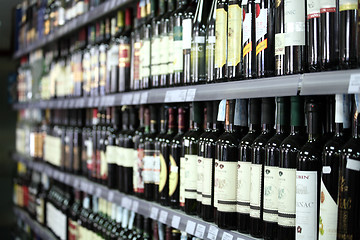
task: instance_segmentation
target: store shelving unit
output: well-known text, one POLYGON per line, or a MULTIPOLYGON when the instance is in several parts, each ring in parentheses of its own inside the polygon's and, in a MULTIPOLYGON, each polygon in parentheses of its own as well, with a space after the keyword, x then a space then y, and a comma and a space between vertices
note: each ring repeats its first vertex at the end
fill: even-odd
MULTIPOLYGON (((254 238, 248 235, 238 233, 238 232, 221 229, 212 223, 208 223, 197 217, 187 215, 182 211, 169 208, 156 203, 147 201, 139 198, 121 193, 116 190, 112 190, 102 185, 93 182, 83 177, 76 176, 72 174, 65 173, 45 163, 35 162, 29 158, 15 152, 12 156, 14 160, 24 163, 29 168, 44 173, 48 176, 58 181, 90 194, 106 199, 111 202, 118 204, 125 208, 168 225, 196 236, 202 239, 219 240, 253 240, 254 238)), ((35 222, 29 215, 25 215, 26 221, 35 222)), ((30 226, 35 226, 38 230, 40 225, 36 223, 29 223, 30 226)), ((44 238, 48 240, 52 238, 44 238)))

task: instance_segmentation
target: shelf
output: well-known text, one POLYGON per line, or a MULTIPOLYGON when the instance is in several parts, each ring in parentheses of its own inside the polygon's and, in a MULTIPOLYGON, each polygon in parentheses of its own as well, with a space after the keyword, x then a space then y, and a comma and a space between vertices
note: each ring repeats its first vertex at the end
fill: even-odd
POLYGON ((31 218, 29 214, 25 211, 18 207, 14 207, 13 209, 16 216, 22 220, 29 225, 33 232, 35 232, 37 236, 38 236, 42 239, 53 240, 57 240, 57 239, 49 230, 38 223, 38 222, 31 218))
POLYGON ((128 3, 135 2, 132 0, 109 0, 101 4, 95 8, 74 19, 67 23, 63 26, 58 28, 55 32, 47 36, 45 36, 41 39, 31 44, 23 49, 18 50, 14 55, 14 58, 18 58, 50 43, 78 29, 104 16, 110 12, 114 11, 128 3))
POLYGON ((253 237, 233 231, 227 231, 219 228, 214 224, 206 222, 199 218, 194 216, 190 216, 181 211, 172 209, 167 207, 132 196, 121 193, 116 190, 111 190, 104 186, 90 181, 83 177, 76 176, 72 174, 62 172, 47 164, 33 161, 29 158, 16 153, 14 153, 13 156, 14 160, 22 162, 30 168, 40 172, 43 172, 50 177, 87 193, 101 197, 109 201, 120 205, 127 209, 131 210, 142 215, 159 221, 180 230, 196 236, 202 239, 220 240, 255 240, 253 237))

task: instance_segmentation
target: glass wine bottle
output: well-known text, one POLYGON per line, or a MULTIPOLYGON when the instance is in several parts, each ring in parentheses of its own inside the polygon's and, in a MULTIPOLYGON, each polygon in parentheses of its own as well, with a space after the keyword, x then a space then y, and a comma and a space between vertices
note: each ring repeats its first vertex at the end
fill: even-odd
POLYGON ((216 39, 215 46, 215 77, 216 81, 226 80, 227 76, 226 66, 227 64, 227 60, 226 56, 227 52, 227 29, 228 1, 226 0, 217 1, 216 13, 215 30, 216 39))

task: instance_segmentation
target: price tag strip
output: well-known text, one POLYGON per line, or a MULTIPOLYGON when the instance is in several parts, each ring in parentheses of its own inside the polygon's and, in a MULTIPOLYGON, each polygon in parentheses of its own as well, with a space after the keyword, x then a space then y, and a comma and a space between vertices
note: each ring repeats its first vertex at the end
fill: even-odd
POLYGON ((160 213, 159 217, 159 221, 165 224, 166 224, 166 221, 168 216, 168 212, 163 210, 161 210, 160 213))
POLYGON ((185 231, 190 234, 193 235, 194 235, 195 227, 196 227, 196 223, 194 221, 188 220, 187 222, 185 231))

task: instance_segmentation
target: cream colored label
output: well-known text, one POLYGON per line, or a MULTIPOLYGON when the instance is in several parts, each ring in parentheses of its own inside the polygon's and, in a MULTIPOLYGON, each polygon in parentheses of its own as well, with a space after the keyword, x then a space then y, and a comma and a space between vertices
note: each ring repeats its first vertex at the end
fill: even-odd
POLYGON ((199 155, 197 162, 197 192, 197 196, 196 198, 198 202, 200 202, 202 201, 202 197, 203 179, 203 171, 204 173, 203 164, 203 157, 200 157, 199 155))
POLYGON ((284 19, 285 25, 285 46, 301 46, 305 45, 305 6, 305 0, 287 0, 284 5, 285 13, 284 19))
POLYGON ((148 184, 149 183, 154 183, 154 179, 153 175, 154 169, 154 156, 148 155, 147 154, 145 149, 145 156, 143 160, 144 165, 142 173, 143 177, 144 183, 148 184))
POLYGON ((264 168, 264 189, 263 198, 264 204, 263 217, 264 221, 271 222, 277 222, 278 214, 277 215, 278 207, 278 180, 279 172, 278 167, 266 166, 264 168))
POLYGON ((151 74, 154 75, 159 75, 160 73, 161 53, 163 46, 160 45, 160 37, 153 37, 151 41, 151 74))
POLYGON ((172 155, 169 155, 170 165, 169 182, 169 196, 172 196, 174 193, 178 185, 179 179, 179 168, 177 165, 175 160, 172 155))
POLYGON ((166 184, 168 173, 167 165, 164 157, 161 153, 160 156, 160 177, 159 188, 159 192, 161 192, 163 191, 166 184))
POLYGON ((134 155, 135 157, 134 151, 136 150, 129 148, 123 148, 123 152, 122 156, 123 160, 123 166, 126 167, 133 167, 134 161, 134 155))
POLYGON ((284 40, 285 34, 283 33, 277 33, 279 34, 275 34, 275 56, 280 55, 284 55, 285 53, 285 38, 284 40))
POLYGON ((118 149, 117 147, 118 156, 116 160, 117 165, 120 166, 124 166, 124 152, 125 148, 121 147, 119 147, 118 149))
POLYGON ((237 211, 238 213, 249 214, 250 212, 250 181, 251 173, 250 175, 251 167, 251 162, 248 162, 238 161, 237 180, 238 180, 237 189, 237 211))
POLYGON ((216 24, 215 28, 216 30, 216 35, 215 56, 215 68, 219 68, 223 67, 226 63, 226 55, 227 51, 226 46, 226 41, 227 33, 226 35, 227 25, 227 12, 222 8, 216 10, 216 24))
POLYGON ((279 168, 279 177, 278 182, 279 180, 278 191, 278 224, 282 226, 289 227, 295 227, 296 202, 296 169, 279 168))
POLYGON ((140 56, 141 76, 142 78, 151 76, 150 75, 150 57, 151 59, 150 52, 150 45, 151 45, 149 40, 144 40, 143 39, 142 44, 140 51, 140 56))
POLYGON ((185 155, 185 198, 190 199, 196 199, 197 177, 197 162, 198 156, 196 155, 185 155))
POLYGON ((217 207, 218 211, 227 212, 236 212, 236 193, 235 189, 237 188, 237 162, 229 162, 219 161, 216 173, 218 182, 217 187, 217 192, 218 196, 217 203, 218 201, 217 207))
POLYGON ((243 41, 241 40, 242 22, 242 10, 239 5, 235 4, 231 4, 233 5, 229 5, 228 10, 228 47, 227 51, 228 59, 228 66, 236 66, 239 62, 240 64, 241 56, 241 44, 238 43, 243 41))
POLYGON ((166 73, 170 74, 174 72, 174 42, 173 35, 171 34, 169 34, 168 41, 168 63, 166 69, 167 67, 167 71, 166 73))
POLYGON ((101 151, 100 154, 100 173, 102 178, 105 179, 107 178, 108 172, 108 167, 106 157, 106 155, 104 151, 101 151))
POLYGON ((117 153, 118 155, 118 148, 120 147, 112 146, 107 146, 106 149, 106 160, 108 164, 115 164, 116 162, 116 158, 118 157, 117 153))
POLYGON ((183 206, 184 206, 185 200, 185 168, 185 157, 181 157, 180 160, 180 188, 179 197, 180 205, 183 206))
POLYGON ((250 197, 250 216, 254 218, 260 218, 260 211, 261 205, 260 207, 261 201, 261 196, 262 188, 261 190, 262 174, 262 165, 260 164, 251 164, 251 168, 250 197))
POLYGON ((356 0, 339 0, 339 10, 342 11, 350 10, 354 10, 358 9, 358 1, 356 0))
POLYGON ((338 211, 338 207, 336 203, 328 191, 322 180, 321 181, 321 185, 320 206, 319 229, 319 240, 336 240, 337 238, 337 229, 338 211))
POLYGON ((159 48, 160 52, 160 74, 167 74, 168 70, 169 54, 169 36, 165 35, 167 36, 162 36, 160 40, 160 44, 159 48))
POLYGON ((215 168, 214 172, 215 176, 214 177, 214 207, 217 208, 218 204, 218 185, 219 181, 218 176, 217 170, 218 172, 219 160, 217 159, 215 159, 215 165, 214 170, 215 168))
POLYGON ((213 164, 213 159, 211 158, 204 158, 202 159, 203 163, 203 172, 202 199, 202 204, 207 205, 211 205, 211 200, 212 183, 212 178, 213 170, 212 172, 213 164))
POLYGON ((154 154, 153 165, 154 163, 153 168, 153 180, 156 185, 159 185, 160 181, 161 162, 160 157, 160 153, 159 151, 155 151, 154 154))

